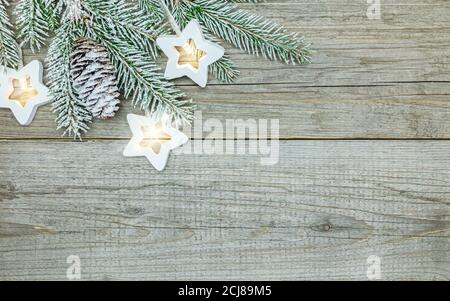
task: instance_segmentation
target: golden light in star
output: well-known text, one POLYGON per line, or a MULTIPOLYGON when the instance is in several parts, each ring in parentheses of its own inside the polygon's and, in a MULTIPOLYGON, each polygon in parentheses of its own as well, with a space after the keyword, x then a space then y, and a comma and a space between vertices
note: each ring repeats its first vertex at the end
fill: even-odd
POLYGON ((139 144, 140 147, 150 149, 157 155, 160 153, 162 145, 163 144, 171 140, 172 137, 167 133, 164 130, 160 122, 152 127, 149 125, 141 126, 141 130, 144 137, 139 144))
POLYGON ((25 107, 26 103, 32 98, 38 95, 38 91, 32 86, 31 81, 31 77, 28 75, 20 78, 13 78, 11 82, 12 82, 12 86, 10 89, 10 93, 8 99, 12 101, 16 101, 21 107, 25 107))
POLYGON ((206 52, 198 48, 193 39, 189 39, 183 46, 175 46, 178 53, 178 61, 177 63, 178 67, 189 67, 196 71, 198 70, 200 62, 207 54, 206 52))

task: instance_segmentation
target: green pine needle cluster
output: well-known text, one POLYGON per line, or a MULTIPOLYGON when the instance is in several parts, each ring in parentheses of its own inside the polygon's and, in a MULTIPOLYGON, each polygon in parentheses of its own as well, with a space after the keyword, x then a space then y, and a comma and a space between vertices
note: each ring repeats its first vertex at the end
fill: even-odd
POLYGON ((49 66, 48 75, 49 88, 51 92, 53 100, 53 108, 56 115, 56 121, 58 125, 58 129, 64 129, 64 135, 69 135, 80 139, 82 133, 88 132, 89 128, 88 123, 92 121, 92 116, 82 103, 73 87, 70 72, 70 55, 75 41, 83 32, 81 24, 77 22, 65 24, 56 30, 55 36, 49 49, 48 56, 49 66))
MULTIPOLYGON (((155 44, 156 38, 163 34, 173 34, 163 4, 168 7, 179 26, 183 28, 190 20, 195 19, 200 23, 207 39, 218 43, 223 40, 246 52, 272 60, 278 60, 290 64, 310 62, 309 45, 295 34, 287 31, 282 26, 239 8, 236 3, 257 3, 262 1, 253 0, 47 0, 19 0, 16 10, 17 20, 17 36, 21 41, 21 46, 27 45, 33 51, 39 51, 46 42, 48 38, 52 37, 47 58, 49 67, 48 78, 58 128, 64 129, 65 134, 78 138, 88 131, 92 117, 79 98, 74 88, 70 74, 70 57, 76 40, 81 37, 92 39, 106 48, 111 62, 115 69, 120 88, 124 97, 132 99, 134 104, 146 112, 160 116, 167 114, 175 120, 188 123, 192 121, 194 108, 190 100, 170 82, 164 78, 156 62, 160 55, 159 50, 155 44)), ((6 11, 7 1, 0 0, 0 64, 16 67, 19 62, 17 48, 6 11)), ((228 83, 234 82, 239 74, 236 64, 227 55, 209 67, 210 71, 218 80, 228 83)))
POLYGON ((222 39, 227 41, 242 50, 255 55, 261 55, 266 58, 272 60, 279 60, 289 64, 293 64, 297 63, 304 64, 310 62, 310 53, 309 46, 303 39, 298 37, 297 34, 289 32, 281 26, 274 22, 241 9, 229 2, 256 2, 254 1, 197 0, 196 1, 186 0, 176 0, 172 4, 180 21, 184 21, 183 23, 192 19, 196 19, 210 32, 222 39))
POLYGON ((0 66, 8 67, 13 68, 17 68, 19 64, 20 59, 18 53, 18 46, 14 38, 14 34, 12 30, 12 26, 10 22, 9 17, 7 13, 8 1, 4 0, 0 0, 0 66))

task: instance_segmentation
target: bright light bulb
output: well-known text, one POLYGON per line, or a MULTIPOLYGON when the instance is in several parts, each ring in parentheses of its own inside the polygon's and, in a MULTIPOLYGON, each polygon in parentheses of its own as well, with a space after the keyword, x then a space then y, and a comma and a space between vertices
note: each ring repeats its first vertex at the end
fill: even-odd
POLYGON ((26 103, 32 98, 38 95, 38 91, 32 86, 31 81, 31 77, 28 75, 18 79, 16 78, 11 79, 12 86, 11 86, 8 99, 12 101, 16 101, 20 106, 25 107, 26 103))
POLYGON ((183 46, 177 46, 175 47, 179 55, 178 60, 178 64, 177 64, 180 68, 187 67, 191 68, 194 71, 198 71, 199 66, 200 62, 207 54, 207 53, 198 48, 193 40, 189 39, 183 46))
POLYGON ((150 149, 156 154, 160 153, 162 145, 170 140, 171 136, 166 133, 161 123, 151 126, 141 126, 141 130, 144 137, 140 143, 140 147, 150 149))

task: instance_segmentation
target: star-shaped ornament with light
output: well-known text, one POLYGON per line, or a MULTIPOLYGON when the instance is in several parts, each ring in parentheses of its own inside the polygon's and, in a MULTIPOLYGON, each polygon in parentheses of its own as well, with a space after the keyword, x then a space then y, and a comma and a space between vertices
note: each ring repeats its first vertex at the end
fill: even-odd
POLYGON ((130 128, 132 132, 133 136, 123 153, 125 157, 134 157, 145 156, 158 171, 163 171, 167 164, 170 152, 188 142, 189 138, 184 134, 171 126, 169 118, 165 117, 158 121, 154 120, 154 118, 132 114, 129 114, 127 117, 130 128))
POLYGON ((203 35, 200 24, 196 20, 192 20, 186 27, 179 36, 162 36, 157 39, 157 44, 168 57, 168 61, 165 73, 166 79, 173 79, 185 76, 190 78, 201 87, 206 87, 208 80, 208 66, 212 64, 224 56, 225 50, 221 46, 206 40, 203 35))
POLYGON ((21 125, 26 126, 32 122, 37 111, 38 107, 49 103, 50 101, 48 89, 43 83, 43 67, 40 61, 34 60, 24 67, 17 71, 13 69, 4 67, 0 67, 0 108, 6 108, 10 109, 17 120, 21 125))

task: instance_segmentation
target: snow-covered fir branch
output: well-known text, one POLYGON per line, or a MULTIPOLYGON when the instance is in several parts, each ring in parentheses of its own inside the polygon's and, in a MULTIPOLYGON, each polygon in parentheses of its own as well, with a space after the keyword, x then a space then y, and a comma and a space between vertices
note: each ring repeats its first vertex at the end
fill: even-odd
POLYGON ((10 19, 7 13, 8 1, 4 0, 0 0, 0 66, 4 66, 13 68, 17 68, 19 64, 20 60, 18 53, 18 49, 17 44, 14 38, 14 34, 12 30, 12 26, 10 22, 10 19))

